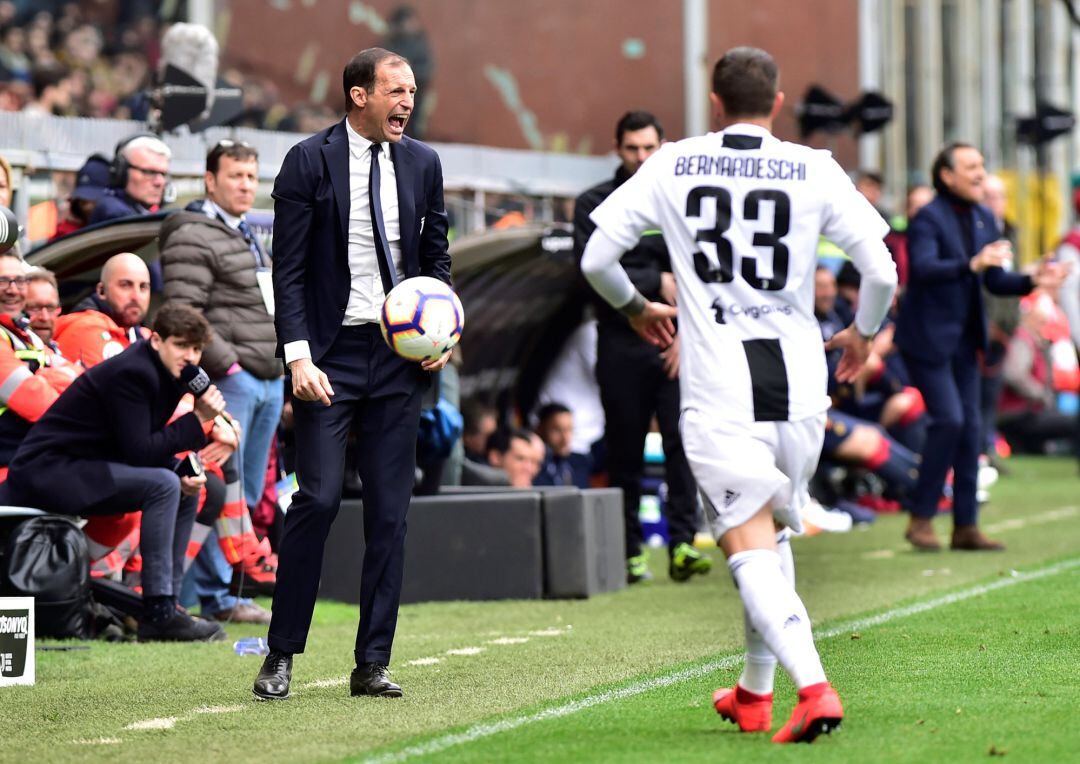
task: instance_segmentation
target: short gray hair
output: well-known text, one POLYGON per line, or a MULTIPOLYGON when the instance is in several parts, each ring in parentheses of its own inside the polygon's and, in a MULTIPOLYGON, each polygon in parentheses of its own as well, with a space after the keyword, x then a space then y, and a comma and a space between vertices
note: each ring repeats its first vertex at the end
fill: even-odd
POLYGON ((171 149, 161 139, 151 136, 140 136, 133 139, 124 145, 122 149, 123 156, 130 161, 132 152, 139 149, 143 149, 155 154, 163 156, 167 159, 171 159, 171 149))

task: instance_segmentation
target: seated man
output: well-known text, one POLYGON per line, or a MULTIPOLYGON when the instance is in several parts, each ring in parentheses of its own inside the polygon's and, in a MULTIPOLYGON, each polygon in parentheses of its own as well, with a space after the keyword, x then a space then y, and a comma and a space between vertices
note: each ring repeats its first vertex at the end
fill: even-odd
POLYGON ((504 471, 508 475, 511 487, 530 488, 540 468, 540 460, 532 441, 532 434, 527 430, 517 428, 497 430, 488 441, 488 459, 490 465, 504 471))
POLYGON ((544 457, 539 471, 533 481, 533 485, 554 486, 577 486, 583 488, 588 487, 588 468, 583 464, 579 474, 575 474, 571 451, 574 426, 573 414, 567 407, 559 403, 549 403, 542 407, 538 414, 537 433, 544 443, 545 449, 544 457))
POLYGON ((24 312, 28 319, 30 327, 37 336, 53 350, 57 350, 53 338, 56 320, 61 312, 57 281, 54 273, 42 268, 32 268, 27 271, 26 299, 24 312))
POLYGON ((30 328, 30 323, 23 314, 27 301, 27 286, 26 267, 22 260, 12 252, 0 254, 0 482, 6 477, 8 464, 33 423, 37 421, 82 370, 54 352, 30 328))
POLYGON ((123 217, 142 215, 156 211, 161 207, 169 175, 171 151, 163 141, 151 135, 138 135, 124 141, 117 147, 109 189, 99 199, 89 218, 91 224, 123 217))
MULTIPOLYGON (((194 520, 198 494, 206 477, 180 477, 174 470, 176 452, 201 449, 208 441, 202 426, 224 411, 224 399, 212 385, 195 403, 194 411, 168 423, 186 388, 179 380, 185 366, 198 363, 211 330, 203 317, 188 307, 166 305, 158 312, 151 337, 87 371, 61 396, 23 441, 13 461, 8 487, 10 501, 66 515, 92 516, 142 510, 140 539, 144 609, 138 628, 139 640, 209 641, 225 638, 219 624, 195 619, 176 607, 183 571, 184 555, 194 520)), ((235 443, 235 431, 228 425, 212 428, 210 438, 235 443)))

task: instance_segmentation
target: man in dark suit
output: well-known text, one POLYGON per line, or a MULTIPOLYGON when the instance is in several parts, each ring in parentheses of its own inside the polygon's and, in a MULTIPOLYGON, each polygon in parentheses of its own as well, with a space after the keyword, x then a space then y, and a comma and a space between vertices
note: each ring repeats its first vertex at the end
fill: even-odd
MULTIPOLYGON (((216 623, 194 619, 176 608, 185 555, 204 475, 181 477, 173 470, 178 452, 201 449, 208 442, 203 427, 224 410, 224 397, 212 386, 196 401, 194 411, 168 422, 187 387, 180 382, 181 371, 187 364, 197 364, 211 333, 202 315, 187 306, 167 305, 158 312, 150 338, 97 365, 75 380, 28 433, 12 460, 8 486, 10 500, 56 513, 88 517, 142 510, 140 538, 144 615, 139 624, 139 640, 221 640, 226 635, 216 623)), ((235 448, 237 441, 232 426, 215 426, 210 437, 235 448)))
POLYGON ((340 505, 346 442, 351 427, 355 429, 363 490, 365 548, 360 596, 360 616, 350 694, 400 697, 402 689, 387 677, 402 582, 406 515, 414 479, 416 442, 422 393, 429 383, 427 372, 442 369, 450 355, 419 365, 396 356, 381 339, 377 321, 384 297, 400 279, 423 275, 451 282, 441 164, 433 149, 402 134, 414 107, 415 79, 405 58, 373 47, 354 55, 343 71, 346 119, 292 147, 275 182, 274 290, 279 351, 290 371, 294 400, 298 490, 286 518, 269 637, 270 651, 252 689, 259 699, 288 698, 293 654, 304 651, 318 587, 325 539, 340 505))
POLYGON ((917 548, 931 551, 941 549, 931 527, 948 470, 954 469, 952 549, 999 550, 1005 546, 984 536, 977 527, 976 483, 979 451, 979 378, 977 354, 986 350, 987 328, 981 285, 996 295, 1025 295, 1037 287, 1057 288, 1065 273, 1059 264, 1043 262, 1034 277, 1008 272, 1004 267, 1011 259, 1011 250, 989 209, 981 205, 986 174, 980 152, 970 144, 950 143, 936 157, 931 173, 938 196, 918 212, 908 230, 909 282, 900 308, 895 338, 913 382, 923 395, 930 418, 916 489, 910 499, 911 520, 905 537, 917 548))

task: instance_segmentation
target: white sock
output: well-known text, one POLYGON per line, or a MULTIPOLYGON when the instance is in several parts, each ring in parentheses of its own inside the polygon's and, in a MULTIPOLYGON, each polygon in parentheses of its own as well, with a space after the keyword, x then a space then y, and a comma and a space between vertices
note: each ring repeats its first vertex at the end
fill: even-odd
POLYGON ((779 553, 769 550, 758 549, 735 553, 727 561, 750 621, 772 653, 790 676, 798 689, 826 681, 824 672, 814 644, 809 616, 801 600, 781 569, 781 559, 779 553))
MULTIPOLYGON (((753 626, 748 611, 744 608, 744 630, 746 649, 744 667, 738 684, 753 693, 762 695, 772 693, 777 662, 776 658, 760 634, 753 626)), ((790 532, 786 529, 777 532, 777 552, 779 556, 781 569, 786 579, 794 586, 795 579, 794 562, 790 542, 790 532)))

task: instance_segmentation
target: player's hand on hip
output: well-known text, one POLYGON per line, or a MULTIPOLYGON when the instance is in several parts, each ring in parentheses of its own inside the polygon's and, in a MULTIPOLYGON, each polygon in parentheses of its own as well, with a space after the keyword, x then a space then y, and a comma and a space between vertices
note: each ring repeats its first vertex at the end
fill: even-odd
POLYGON ((202 396, 195 398, 194 410, 199 419, 204 422, 211 420, 222 413, 225 409, 225 400, 222 394, 214 385, 210 385, 202 396))
POLYGON ((824 344, 827 351, 839 348, 843 350, 835 375, 838 382, 844 383, 855 382, 870 355, 872 347, 872 338, 868 339, 861 336, 853 324, 836 334, 824 344))
POLYGON ((679 334, 676 334, 671 344, 664 350, 660 354, 664 371, 668 378, 672 380, 678 378, 679 366, 680 342, 679 334))
POLYGON ((289 366, 292 374, 293 392, 294 397, 300 400, 313 402, 318 400, 325 406, 331 406, 331 398, 334 393, 327 376, 308 358, 294 360, 289 366))
POLYGON ((448 362, 454 350, 449 350, 437 359, 426 360, 421 363, 421 367, 424 371, 431 372, 437 372, 444 368, 448 362))
POLYGON ((657 302, 647 302, 643 311, 639 314, 629 318, 630 325, 641 337, 651 344, 664 348, 669 347, 674 340, 675 332, 674 320, 677 315, 677 309, 672 306, 657 302))

